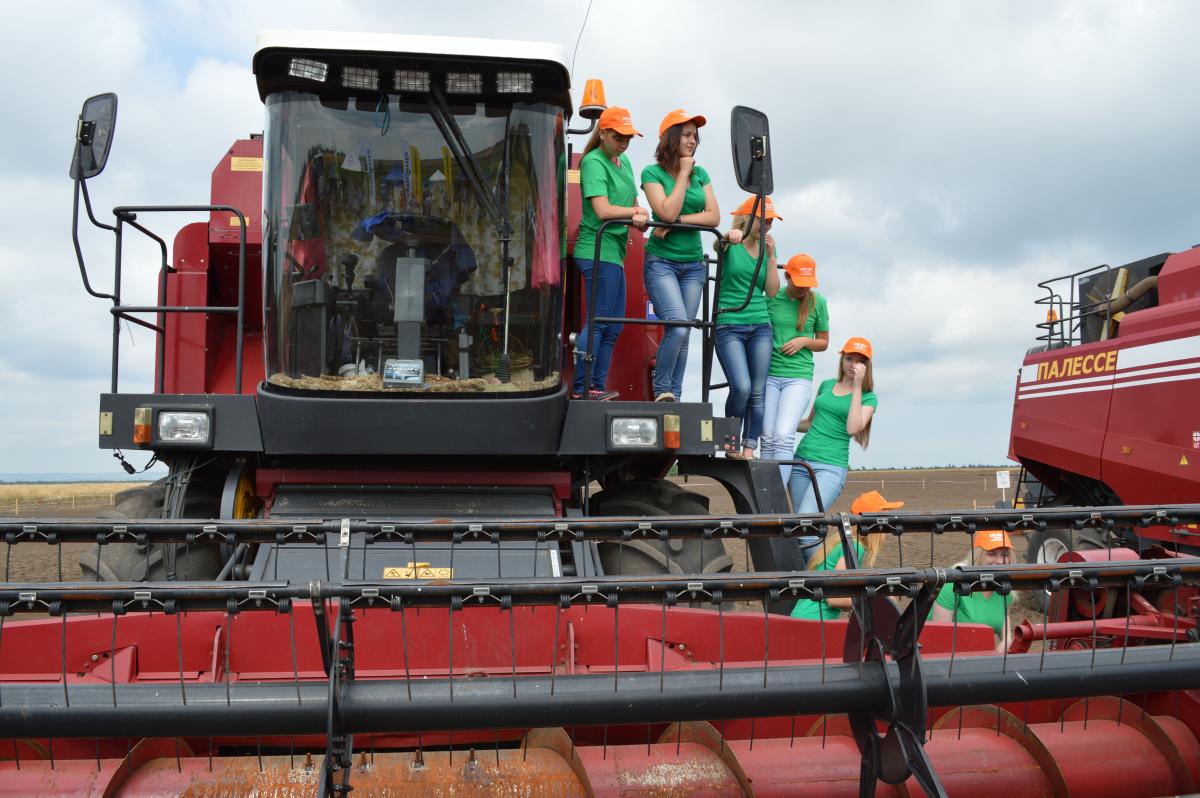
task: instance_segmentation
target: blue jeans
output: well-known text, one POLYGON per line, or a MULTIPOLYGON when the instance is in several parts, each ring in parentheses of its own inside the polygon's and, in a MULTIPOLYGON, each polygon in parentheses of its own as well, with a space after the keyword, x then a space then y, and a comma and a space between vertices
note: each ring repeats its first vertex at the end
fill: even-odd
MULTIPOLYGON (((694 320, 699 310, 707 270, 704 261, 684 263, 669 260, 653 255, 646 255, 644 266, 645 287, 653 305, 655 315, 660 319, 673 321, 694 320)), ((654 396, 668 392, 681 399, 691 328, 686 327, 668 326, 663 329, 663 335, 657 352, 653 383, 654 396)))
MULTIPOLYGON (((595 317, 625 317, 626 295, 626 282, 623 268, 617 264, 601 261, 597 270, 592 260, 575 259, 576 265, 585 280, 587 303, 591 306, 593 289, 597 291, 595 302, 595 317)), ((594 325, 596 341, 588 342, 588 326, 586 322, 577 339, 575 365, 574 392, 578 394, 584 390, 586 364, 582 356, 583 351, 592 354, 591 386, 593 390, 605 390, 614 346, 624 325, 618 324, 598 323, 594 325)))
POLYGON ((773 344, 771 323, 749 324, 726 324, 717 326, 715 346, 717 355, 729 386, 725 409, 725 416, 743 420, 742 446, 756 450, 762 432, 764 413, 764 395, 773 344))
MULTIPOLYGON (((842 490, 847 479, 848 469, 844 467, 810 461, 805 461, 811 466, 815 474, 825 512, 829 512, 842 490)), ((799 466, 792 468, 789 484, 789 488, 795 513, 800 514, 818 513, 818 508, 815 493, 812 488, 811 479, 807 470, 799 466)))
MULTIPOLYGON (((794 459, 795 443, 797 425, 807 412, 811 398, 813 382, 811 378, 793 378, 768 376, 766 384, 764 422, 761 457, 765 459, 784 460, 794 459)), ((781 464, 780 469, 784 484, 788 483, 792 466, 781 464)))

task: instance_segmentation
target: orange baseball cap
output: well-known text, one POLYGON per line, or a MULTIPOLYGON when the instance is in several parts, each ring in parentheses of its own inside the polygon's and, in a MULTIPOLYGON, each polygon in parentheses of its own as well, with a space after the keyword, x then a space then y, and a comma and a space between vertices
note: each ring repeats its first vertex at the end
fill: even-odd
POLYGON ((625 107, 613 106, 604 110, 600 116, 597 124, 600 129, 610 129, 621 134, 643 136, 640 132, 633 127, 630 112, 625 107))
POLYGON ((975 533, 974 538, 974 546, 989 551, 1001 548, 1013 548, 1011 540, 1008 534, 1003 530, 980 530, 975 533))
MULTIPOLYGON (((734 210, 731 215, 736 216, 748 216, 753 208, 756 197, 750 196, 734 210)), ((775 219, 782 220, 783 218, 776 213, 773 203, 769 196, 764 198, 765 212, 766 219, 775 219)), ((764 211, 760 208, 758 212, 761 215, 764 211)))
POLYGON ((860 495, 852 502, 850 510, 852 514, 876 513, 885 510, 900 508, 904 506, 904 501, 888 501, 877 491, 870 491, 860 495))
POLYGON ((872 359, 872 346, 869 340, 861 337, 851 337, 846 342, 839 352, 844 353, 857 353, 862 355, 869 359, 872 359))
POLYGON ((702 127, 706 124, 706 120, 704 116, 700 115, 689 115, 682 109, 675 109, 667 114, 660 123, 659 134, 661 139, 670 127, 684 124, 688 122, 693 122, 697 128, 702 127))
POLYGON ((806 254, 798 254, 789 259, 785 267, 785 271, 794 286, 814 288, 818 286, 815 263, 811 257, 806 254))

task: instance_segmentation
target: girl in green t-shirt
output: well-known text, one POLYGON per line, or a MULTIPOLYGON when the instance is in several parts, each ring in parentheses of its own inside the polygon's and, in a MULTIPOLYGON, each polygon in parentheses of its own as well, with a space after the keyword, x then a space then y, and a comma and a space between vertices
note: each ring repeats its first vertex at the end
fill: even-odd
MULTIPOLYGON (((660 125, 660 140, 655 153, 656 162, 641 171, 641 184, 656 221, 671 223, 683 223, 713 227, 720 223, 718 204, 708 173, 694 161, 699 141, 698 129, 706 123, 706 118, 677 109, 667 114, 660 125)), ((644 284, 658 319, 670 321, 690 321, 695 319, 700 306, 707 272, 699 231, 655 228, 645 245, 644 284)), ((681 326, 666 326, 658 347, 653 378, 654 401, 676 401, 681 399, 691 328, 681 326)))
MULTIPOLYGON (((609 225, 600 237, 599 260, 596 260, 597 233, 602 222, 610 220, 628 220, 635 229, 644 229, 650 214, 637 203, 637 191, 630 162, 624 153, 634 135, 641 135, 633 126, 628 110, 614 106, 606 109, 599 118, 596 130, 585 147, 580 163, 580 183, 583 200, 581 218, 573 254, 575 264, 584 278, 588 307, 592 307, 592 293, 596 293, 594 311, 597 317, 619 318, 626 315, 626 287, 623 266, 629 235, 627 225, 609 225)), ((577 339, 573 398, 591 398, 604 392, 613 350, 623 325, 614 323, 598 323, 594 325, 595 341, 588 340, 588 323, 586 319, 577 339), (592 356, 590 397, 584 397, 586 374, 585 352, 592 356)))
MULTIPOLYGON (((804 570, 813 571, 845 570, 846 566, 840 534, 836 527, 831 527, 824 541, 805 550, 811 555, 804 570)), ((799 599, 791 613, 791 617, 815 620, 821 619, 830 620, 837 619, 842 611, 851 610, 852 600, 847 597, 825 599, 818 602, 808 599, 799 599)), ((857 525, 853 530, 853 540, 858 568, 869 568, 873 566, 885 541, 884 534, 859 535, 857 525)), ((851 514, 859 515, 903 507, 904 502, 889 502, 877 491, 871 491, 858 496, 851 505, 851 514)))
MULTIPOLYGON (((825 297, 815 290, 818 285, 815 262, 807 254, 798 254, 789 259, 784 268, 784 282, 779 292, 768 300, 768 311, 772 325, 773 347, 765 392, 765 410, 761 451, 763 459, 790 460, 794 457, 796 429, 808 409, 812 394, 814 366, 813 353, 827 350, 829 340, 829 316, 825 297)), ((791 465, 780 465, 784 485, 789 481, 791 465)))
MULTIPOLYGON (((795 457, 809 465, 815 473, 824 511, 831 508, 845 483, 849 462, 849 443, 852 437, 865 449, 868 445, 872 418, 878 403, 873 389, 872 350, 870 342, 864 338, 851 337, 842 348, 837 380, 827 380, 820 385, 810 415, 798 425, 797 430, 806 433, 796 451, 795 457)), ((789 485, 794 511, 800 515, 820 512, 808 468, 794 467, 791 472, 789 485)))
MULTIPOLYGON (((995 653, 1003 653, 1011 645, 1013 638, 1009 612, 1013 598, 1012 593, 1002 595, 993 591, 980 591, 958 596, 953 585, 948 583, 942 587, 929 615, 930 620, 943 622, 976 623, 991 626, 996 640, 995 653)), ((1012 563, 1013 547, 1008 534, 1002 530, 980 530, 975 533, 971 558, 958 563, 952 567, 1006 565, 1012 563)))
POLYGON ((772 331, 766 305, 767 297, 775 295, 779 288, 775 246, 769 231, 773 220, 780 219, 769 196, 764 198, 763 205, 752 217, 751 213, 756 197, 749 197, 734 213, 734 227, 725 238, 731 245, 725 250, 717 288, 717 305, 715 346, 717 356, 728 383, 725 416, 741 421, 740 448, 728 452, 726 456, 741 459, 753 459, 762 432, 765 386, 771 357, 772 331), (759 259, 763 247, 766 251, 760 266, 759 259))

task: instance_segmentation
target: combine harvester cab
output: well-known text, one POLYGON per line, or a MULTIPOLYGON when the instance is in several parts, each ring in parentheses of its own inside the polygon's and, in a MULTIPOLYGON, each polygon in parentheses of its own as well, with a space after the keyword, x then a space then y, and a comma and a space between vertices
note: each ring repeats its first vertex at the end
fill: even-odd
MULTIPOLYGON (((1200 784, 1200 648, 1193 636, 1200 561, 1190 558, 951 568, 901 558, 898 568, 861 569, 849 541, 856 531, 931 551, 934 537, 995 529, 1040 533, 1197 523, 1198 505, 793 516, 774 465, 714 458, 732 427, 702 403, 569 400, 565 388, 572 358, 563 333, 577 327, 582 291, 560 264, 570 105, 562 51, 542 45, 366 35, 264 34, 254 64, 269 115, 265 139, 237 143, 218 167, 208 222, 183 228, 169 264, 164 243, 158 306, 122 305, 119 269, 110 295, 115 322, 148 314, 160 340, 155 391, 133 395, 113 389, 101 399, 101 446, 150 451, 170 463, 168 479, 125 497, 119 518, 0 520, 10 556, 49 551, 53 582, 0 585, 0 795, 147 795, 802 796, 1154 796, 1194 792, 1200 784), (925 622, 942 590, 1061 593, 1076 605, 1121 596, 1160 608, 1156 644, 1097 623, 1057 650, 1028 651, 1035 632, 1016 636, 1000 656, 990 627, 925 622), (842 544, 847 569, 817 572, 777 568, 775 554, 814 534, 842 544), (739 515, 713 517, 702 499, 664 478, 669 468, 713 476, 730 490, 739 515), (852 599, 849 619, 810 621, 779 616, 798 600, 852 599), (727 545, 747 548, 756 572, 731 573, 727 545), (87 545, 75 582, 64 550, 87 545), (253 187, 266 186, 261 229, 253 187)), ((84 104, 72 177, 91 218, 86 182, 104 167, 117 101, 109 94, 84 104)), ((733 137, 738 184, 762 198, 772 190, 766 117, 735 108, 733 137)), ((119 207, 113 232, 136 228, 157 208, 119 207)), ((1054 623, 1040 625, 1044 640, 1062 640, 1054 623)), ((696 325, 711 345, 710 314, 696 325)))
MULTIPOLYGON (((1028 351, 1017 380, 1009 456, 1023 466, 1022 493, 1026 506, 1100 506, 1195 502, 1200 493, 1200 247, 1177 253, 1164 253, 1118 267, 1103 265, 1038 284, 1046 294, 1037 301, 1047 310, 1038 345, 1028 351)), ((1036 535, 1029 546, 1030 562, 1055 561, 1070 550, 1105 550, 1115 545, 1139 551, 1158 544, 1176 552, 1200 553, 1200 532, 1193 526, 1162 526, 1146 530, 1120 529, 1090 531, 1077 536, 1036 535)))

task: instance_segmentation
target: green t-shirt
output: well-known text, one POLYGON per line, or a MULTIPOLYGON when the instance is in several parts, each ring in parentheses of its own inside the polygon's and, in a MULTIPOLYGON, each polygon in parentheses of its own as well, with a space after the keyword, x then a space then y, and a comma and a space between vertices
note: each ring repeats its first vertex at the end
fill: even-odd
POLYGON ((972 623, 986 625, 992 628, 997 637, 1005 636, 1005 626, 1008 610, 1013 600, 1013 593, 1003 597, 996 591, 987 596, 977 592, 964 596, 956 595, 953 584, 946 584, 941 589, 935 603, 955 613, 958 623, 972 623))
MULTIPOLYGON (((595 256, 596 233, 601 223, 588 198, 604 195, 613 206, 632 207, 637 196, 631 164, 625 155, 621 154, 619 167, 603 154, 602 148, 598 147, 584 155, 580 163, 580 181, 583 200, 581 220, 573 254, 577 260, 592 260, 595 256)), ((601 261, 623 266, 629 235, 629 227, 624 224, 614 224, 605 229, 601 246, 601 261)))
MULTIPOLYGON (((849 467, 849 436, 846 431, 846 424, 851 404, 852 394, 837 396, 831 392, 837 381, 830 379, 821 383, 817 391, 812 421, 809 431, 805 434, 796 451, 796 458, 845 468, 849 467)), ((877 398, 873 392, 863 391, 861 403, 863 407, 877 407, 877 398)))
POLYGON ((816 333, 830 331, 826 297, 812 290, 813 302, 802 330, 797 330, 796 324, 799 312, 800 301, 789 298, 782 287, 775 296, 767 298, 768 311, 773 328, 774 340, 769 375, 777 377, 811 379, 814 372, 813 352, 805 347, 789 356, 782 353, 781 347, 795 337, 816 338, 816 333))
MULTIPOLYGON (((791 613, 791 617, 813 620, 818 620, 822 618, 829 620, 837 619, 840 614, 839 610, 832 608, 823 599, 819 602, 803 598, 798 600, 791 613)), ((820 571, 836 570, 837 561, 842 558, 842 544, 838 543, 829 549, 829 552, 824 561, 818 564, 815 570, 820 571)), ((855 541, 856 561, 861 563, 864 553, 863 547, 855 541)))
MULTIPOLYGON (((703 260, 704 254, 700 231, 673 230, 662 238, 651 235, 646 238, 645 252, 679 263, 693 263, 703 260)), ((704 212, 706 202, 704 186, 711 182, 708 174, 701 166, 694 166, 691 172, 680 215, 704 212)), ((669 196, 674 191, 677 180, 657 163, 643 168, 640 183, 644 187, 649 183, 661 184, 665 195, 669 196)), ((655 214, 654 220, 674 223, 675 219, 664 219, 655 214)))
MULTIPOLYGON (((727 248, 724 256, 719 299, 721 307, 737 308, 744 302, 754 273, 757 259, 751 257, 741 243, 727 248)), ((717 317, 717 324, 757 324, 770 322, 764 291, 766 272, 770 267, 765 256, 749 304, 741 311, 720 313, 717 317)))

